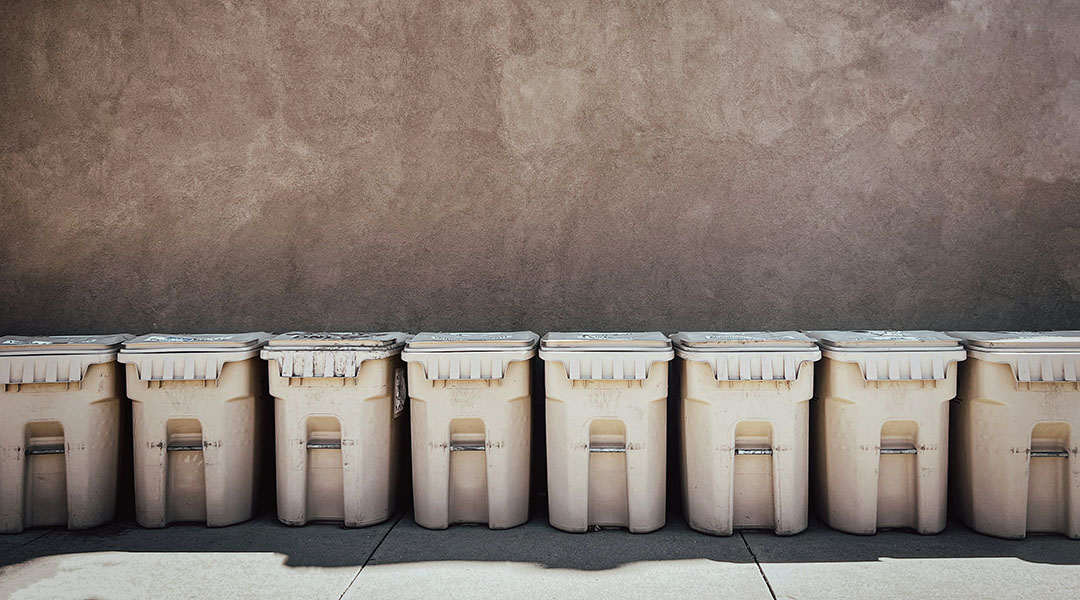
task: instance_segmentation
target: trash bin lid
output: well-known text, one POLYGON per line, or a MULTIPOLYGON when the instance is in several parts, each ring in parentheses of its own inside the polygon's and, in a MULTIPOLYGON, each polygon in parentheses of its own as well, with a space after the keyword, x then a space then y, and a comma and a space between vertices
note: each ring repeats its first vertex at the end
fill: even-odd
POLYGON ((403 346, 408 338, 407 334, 400 332, 311 332, 295 331, 276 335, 267 342, 267 349, 284 350, 385 350, 403 346))
POLYGON ((807 335, 818 340, 822 347, 828 349, 842 349, 848 351, 932 351, 957 348, 960 344, 960 340, 940 332, 924 330, 895 331, 891 330, 858 330, 854 331, 807 331, 807 335))
POLYGON ((128 353, 220 352, 235 352, 248 350, 260 347, 266 343, 270 335, 264 332, 250 332, 248 333, 218 334, 170 334, 152 333, 136 337, 123 343, 123 352, 128 353))
POLYGON ((795 331, 759 331, 755 332, 680 332, 671 336, 672 341, 680 350, 699 351, 722 351, 726 352, 737 351, 791 351, 818 348, 814 340, 802 333, 795 331))
POLYGON ((653 351, 671 348, 671 339, 659 332, 552 332, 545 335, 541 340, 541 349, 556 349, 566 351, 653 351))
POLYGON ((71 335, 49 336, 16 336, 12 335, 0 337, 0 354, 36 355, 57 354, 82 354, 112 352, 118 351, 120 345, 134 336, 127 334, 107 334, 105 335, 71 335))
POLYGON ((970 348, 984 350, 1003 350, 1016 351, 1020 350, 1035 351, 1080 351, 1080 329, 1071 331, 952 331, 947 333, 962 340, 970 348))
POLYGON ((421 332, 414 336, 408 341, 407 350, 433 352, 469 351, 467 352, 520 350, 535 348, 538 342, 538 335, 531 331, 516 331, 512 332, 421 332))

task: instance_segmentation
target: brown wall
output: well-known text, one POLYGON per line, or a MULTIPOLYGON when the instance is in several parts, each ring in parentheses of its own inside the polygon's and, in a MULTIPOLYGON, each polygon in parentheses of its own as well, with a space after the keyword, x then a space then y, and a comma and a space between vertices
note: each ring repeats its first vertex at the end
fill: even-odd
POLYGON ((780 328, 859 327, 1080 328, 1080 3, 1043 0, 859 0, 672 2, 537 1, 94 2, 3 2, 0 85, 0 333, 327 328, 461 329, 780 328))

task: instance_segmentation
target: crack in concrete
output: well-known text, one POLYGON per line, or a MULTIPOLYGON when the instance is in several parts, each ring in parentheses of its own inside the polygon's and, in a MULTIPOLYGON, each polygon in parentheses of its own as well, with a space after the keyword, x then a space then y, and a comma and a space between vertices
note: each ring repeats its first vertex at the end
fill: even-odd
POLYGON ((405 511, 401 511, 393 524, 387 530, 366 559, 343 592, 339 597, 338 600, 343 600, 345 596, 355 583, 363 570, 374 556, 382 544, 392 531, 398 524, 405 514, 405 511))
POLYGON ((752 549, 745 536, 741 531, 739 534, 748 552, 753 559, 773 600, 777 600, 776 594, 756 555, 752 549))

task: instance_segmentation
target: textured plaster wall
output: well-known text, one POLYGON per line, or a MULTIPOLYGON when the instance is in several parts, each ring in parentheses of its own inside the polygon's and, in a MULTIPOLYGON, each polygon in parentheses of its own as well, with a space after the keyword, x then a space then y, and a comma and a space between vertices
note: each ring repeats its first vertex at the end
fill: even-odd
POLYGON ((883 327, 1080 328, 1080 2, 1040 0, 861 0, 670 2, 539 1, 93 2, 3 2, 0 23, 0 333, 327 328, 460 329, 630 329, 883 327))

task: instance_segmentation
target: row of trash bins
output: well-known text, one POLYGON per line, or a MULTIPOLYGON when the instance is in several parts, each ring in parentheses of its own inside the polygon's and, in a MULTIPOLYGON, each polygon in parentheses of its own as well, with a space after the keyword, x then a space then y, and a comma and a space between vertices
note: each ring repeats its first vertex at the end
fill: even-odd
POLYGON ((550 523, 567 532, 611 525, 645 533, 665 525, 669 362, 678 356, 680 448, 685 516, 694 529, 719 536, 754 527, 792 535, 806 528, 812 462, 817 506, 830 527, 868 535, 880 528, 908 528, 930 535, 946 525, 947 487, 958 515, 977 532, 1018 539, 1030 532, 1054 532, 1080 539, 1080 332, 793 331, 787 332, 603 333, 444 333, 336 333, 19 337, 0 337, 0 532, 41 525, 94 526, 114 517, 122 397, 131 399, 136 516, 146 528, 186 520, 224 527, 253 515, 260 458, 260 421, 267 381, 274 405, 278 518, 289 526, 330 519, 357 528, 385 521, 394 512, 399 465, 409 438, 415 521, 434 530, 456 523, 483 523, 493 528, 512 528, 528 519, 531 430, 531 359, 539 352, 545 368, 547 494, 550 523))

